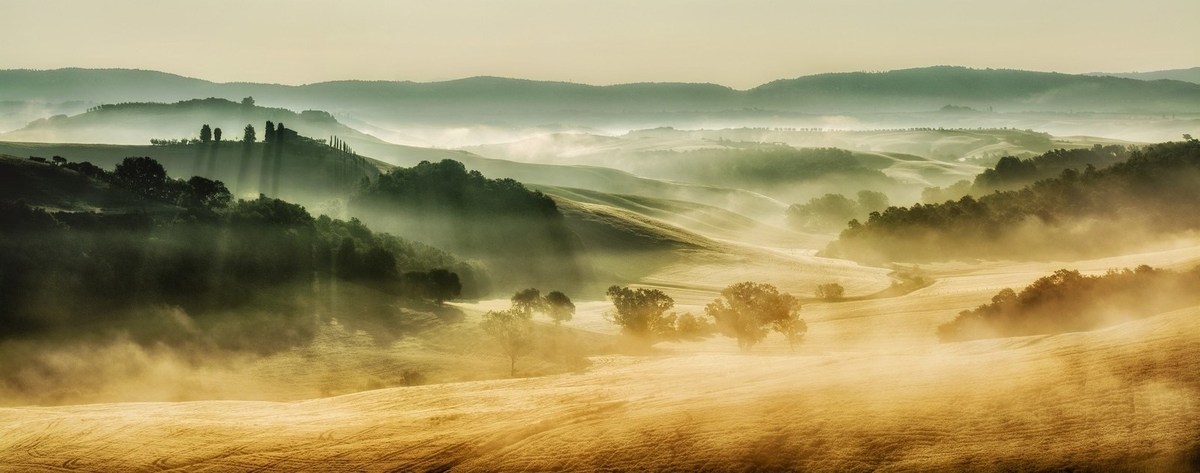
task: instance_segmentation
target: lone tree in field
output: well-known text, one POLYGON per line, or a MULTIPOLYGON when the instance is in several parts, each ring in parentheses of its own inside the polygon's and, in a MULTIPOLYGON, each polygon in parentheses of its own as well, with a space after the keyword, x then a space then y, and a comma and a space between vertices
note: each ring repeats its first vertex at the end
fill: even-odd
POLYGON ((211 141, 212 137, 212 131, 208 124, 203 124, 200 133, 200 138, 201 142, 207 143, 211 141))
POLYGON ((264 142, 269 143, 275 142, 274 141, 276 131, 274 123, 269 120, 265 122, 264 137, 264 142))
POLYGON ((575 306, 568 296, 562 292, 558 291, 553 291, 544 296, 544 302, 547 314, 557 326, 563 322, 571 320, 576 310, 575 306))
POLYGON ((256 132, 254 128, 250 123, 244 128, 243 143, 248 144, 256 142, 256 132))
POLYGON ((756 344, 765 338, 771 328, 784 335, 792 347, 801 340, 807 329, 806 323, 799 318, 800 304, 794 297, 786 293, 781 293, 773 285, 749 282, 743 282, 731 285, 721 291, 721 296, 705 307, 705 313, 715 320, 717 328, 723 335, 736 338, 741 351, 748 351, 756 344))
POLYGON ((213 129, 212 134, 213 132, 213 140, 218 143, 221 141, 222 137, 222 131, 220 127, 213 129))
POLYGON ((622 328, 622 332, 640 339, 651 341, 655 336, 668 335, 674 333, 674 318, 666 316, 666 312, 674 306, 674 300, 661 291, 656 289, 639 288, 635 289, 613 285, 605 293, 615 306, 615 311, 605 314, 606 318, 622 328))
POLYGON ((815 291, 815 297, 826 300, 838 300, 844 297, 844 287, 836 283, 819 284, 815 291))
POLYGON ((498 342, 503 352, 510 360, 510 376, 515 376, 515 363, 517 358, 531 350, 533 345, 533 330, 531 316, 514 309, 498 311, 490 311, 485 314, 480 325, 483 330, 498 342))

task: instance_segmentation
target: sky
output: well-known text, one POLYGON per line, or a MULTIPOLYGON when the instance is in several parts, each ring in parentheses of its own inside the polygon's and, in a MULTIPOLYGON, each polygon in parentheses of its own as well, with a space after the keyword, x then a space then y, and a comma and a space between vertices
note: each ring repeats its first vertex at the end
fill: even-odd
POLYGON ((0 69, 78 67, 151 69, 222 82, 243 81, 297 84, 343 79, 435 81, 483 75, 602 84, 654 81, 711 82, 745 89, 772 80, 825 72, 876 71, 936 65, 1025 69, 1073 73, 1146 71, 1200 66, 1200 30, 1194 23, 1200 16, 1199 0, 601 0, 257 0, 0 0, 0 69))

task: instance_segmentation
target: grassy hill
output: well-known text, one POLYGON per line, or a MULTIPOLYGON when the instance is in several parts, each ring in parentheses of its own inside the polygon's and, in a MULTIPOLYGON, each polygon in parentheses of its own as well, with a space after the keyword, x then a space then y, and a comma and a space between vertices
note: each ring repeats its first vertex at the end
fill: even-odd
POLYGON ((148 71, 65 69, 45 71, 0 70, 0 100, 32 100, 48 98, 102 102, 123 100, 146 101, 170 101, 209 96, 237 99, 248 95, 276 105, 333 110, 354 110, 397 117, 450 118, 453 114, 472 113, 488 116, 540 113, 545 118, 574 115, 584 110, 594 113, 622 113, 707 112, 756 107, 772 110, 827 113, 861 111, 936 110, 947 104, 994 110, 1123 111, 1192 111, 1200 101, 1200 85, 1177 82, 1148 82, 1129 79, 1011 70, 984 70, 942 66, 875 73, 824 74, 776 81, 744 91, 708 84, 651 83, 604 86, 485 77, 427 83, 367 81, 342 81, 293 86, 235 83, 221 84, 148 71))
POLYGON ((379 141, 372 137, 341 124, 329 113, 313 110, 297 113, 286 109, 255 106, 218 98, 184 100, 173 103, 153 103, 131 102, 95 106, 85 113, 71 116, 59 116, 33 121, 23 128, 0 135, 0 139, 15 141, 129 144, 146 144, 152 139, 196 139, 199 135, 201 123, 223 129, 225 141, 241 140, 245 126, 252 125, 261 141, 266 121, 281 123, 305 136, 320 138, 336 137, 368 141, 379 141))
POLYGON ((238 142, 162 146, 61 143, 34 143, 0 142, 0 153, 17 156, 62 157, 72 162, 89 162, 108 169, 130 156, 148 156, 158 160, 171 175, 198 175, 225 182, 231 191, 238 196, 253 196, 261 193, 311 205, 321 204, 328 200, 344 198, 353 186, 363 178, 377 176, 380 171, 377 163, 343 153, 323 145, 286 146, 278 156, 265 143, 256 143, 248 147, 238 142))

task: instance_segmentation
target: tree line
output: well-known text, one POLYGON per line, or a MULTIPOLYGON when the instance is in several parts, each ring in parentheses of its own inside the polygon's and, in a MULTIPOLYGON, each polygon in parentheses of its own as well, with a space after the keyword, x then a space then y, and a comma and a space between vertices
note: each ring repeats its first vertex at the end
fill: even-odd
POLYGON ((822 254, 869 262, 906 261, 934 261, 967 258, 1027 258, 1089 256, 1144 243, 1149 236, 1200 228, 1200 194, 1194 191, 1200 184, 1200 140, 1156 144, 1129 152, 1129 159, 1099 170, 1090 165, 1082 171, 1065 169, 1055 178, 1041 180, 1014 191, 998 191, 977 199, 968 195, 956 201, 889 208, 871 213, 864 223, 854 220, 822 254))
MULTIPOLYGON (((147 308, 166 306, 180 307, 202 324, 224 319, 224 315, 267 304, 276 308, 269 311, 289 333, 311 333, 311 304, 316 304, 315 282, 323 294, 338 287, 337 280, 370 290, 365 297, 380 302, 371 309, 389 312, 396 299, 436 303, 455 298, 475 284, 486 284, 482 271, 439 249, 373 231, 357 220, 342 221, 323 216, 315 218, 301 206, 263 196, 250 200, 233 200, 222 182, 196 177, 186 180, 170 178, 159 163, 148 157, 130 157, 109 171, 85 162, 45 168, 45 172, 77 172, 108 183, 114 191, 137 195, 146 205, 121 213, 51 212, 19 202, 0 202, 0 326, 6 327, 0 337, 36 336, 76 327, 94 327, 99 331, 144 326, 136 317, 147 308)), ((176 336, 180 333, 147 332, 148 342, 176 336)), ((246 319, 244 328, 252 332, 258 329, 246 319)))
POLYGON ((1132 269, 1110 270, 1102 275, 1088 276, 1074 270, 1061 269, 1032 283, 1018 293, 1009 288, 999 291, 989 302, 974 309, 961 311, 955 319, 938 327, 937 334, 941 341, 949 342, 989 338, 1059 333, 1094 329, 1137 318, 1141 318, 1200 303, 1200 266, 1185 273, 1142 266, 1132 269))
MULTIPOLYGON (((609 322, 619 327, 622 335, 642 349, 663 340, 696 340, 717 333, 736 339, 740 351, 747 352, 773 331, 782 335, 792 349, 801 342, 808 329, 806 322, 800 317, 801 305, 797 298, 769 284, 742 281, 721 290, 720 296, 706 306, 701 316, 673 311, 675 300, 661 290, 649 288, 637 288, 615 285, 607 289, 606 296, 613 308, 603 315, 609 322)), ((543 296, 536 288, 517 291, 512 297, 510 309, 486 312, 480 323, 481 329, 493 338, 509 361, 510 374, 515 375, 517 360, 533 350, 536 343, 533 314, 545 314, 557 325, 570 320, 576 308, 565 294, 555 290, 543 296)))

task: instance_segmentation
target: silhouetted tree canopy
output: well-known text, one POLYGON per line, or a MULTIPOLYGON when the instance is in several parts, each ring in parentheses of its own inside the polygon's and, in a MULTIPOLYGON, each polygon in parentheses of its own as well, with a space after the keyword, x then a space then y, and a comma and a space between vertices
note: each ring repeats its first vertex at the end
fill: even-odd
POLYGON ((257 140, 255 128, 249 123, 244 129, 243 140, 244 143, 253 143, 257 140))
POLYGON ((113 176, 118 183, 135 192, 144 196, 156 199, 167 199, 172 196, 165 169, 161 164, 149 157, 128 157, 115 167, 113 176))
POLYGON ((545 296, 545 302, 547 314, 556 325, 566 321, 570 321, 575 313, 576 307, 567 295, 560 291, 552 291, 545 296))
POLYGON ((200 141, 206 143, 212 141, 213 133, 211 129, 208 124, 204 124, 201 128, 200 133, 200 141))

